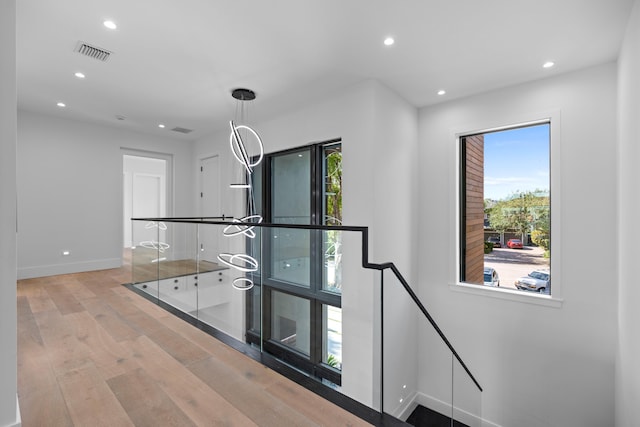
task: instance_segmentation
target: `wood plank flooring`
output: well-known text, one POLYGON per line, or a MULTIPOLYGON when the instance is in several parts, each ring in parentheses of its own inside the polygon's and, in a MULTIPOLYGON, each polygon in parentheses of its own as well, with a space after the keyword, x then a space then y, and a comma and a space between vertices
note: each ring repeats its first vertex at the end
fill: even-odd
POLYGON ((23 426, 278 426, 366 426, 370 424, 229 347, 122 286, 130 280, 130 271, 126 268, 22 280, 18 282, 18 393, 23 426))

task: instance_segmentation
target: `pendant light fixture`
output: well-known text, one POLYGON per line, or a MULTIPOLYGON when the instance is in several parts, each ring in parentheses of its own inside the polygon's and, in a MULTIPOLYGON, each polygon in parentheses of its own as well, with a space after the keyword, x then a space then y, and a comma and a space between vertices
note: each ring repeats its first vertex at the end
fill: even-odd
MULTIPOLYGON (((241 167, 239 183, 230 184, 230 188, 245 191, 247 196, 245 217, 239 218, 234 218, 231 224, 224 228, 223 233, 224 237, 244 236, 251 239, 257 237, 252 224, 261 223, 264 218, 256 212, 255 200, 253 188, 253 176, 254 168, 260 164, 264 156, 264 149, 262 141, 258 133, 246 124, 248 112, 248 103, 256 98, 255 92, 249 89, 240 88, 232 90, 232 95, 236 102, 236 120, 229 121, 230 129, 229 139, 231 152, 241 167), (258 154, 252 158, 249 147, 253 147, 258 154)), ((259 269, 259 262, 252 256, 245 253, 234 254, 228 253, 220 253, 217 258, 222 264, 246 274, 253 273, 259 269)), ((239 290, 250 290, 254 285, 252 278, 241 276, 234 279, 232 283, 233 287, 239 290)))

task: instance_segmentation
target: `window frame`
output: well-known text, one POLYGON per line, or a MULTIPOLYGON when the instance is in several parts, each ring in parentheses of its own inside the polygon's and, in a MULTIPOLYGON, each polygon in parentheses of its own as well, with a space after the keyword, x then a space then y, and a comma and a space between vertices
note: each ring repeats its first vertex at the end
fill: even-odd
MULTIPOLYGON (((262 269, 253 277, 256 281, 255 286, 249 292, 247 300, 246 337, 247 342, 260 346, 266 351, 316 377, 341 385, 342 372, 324 362, 323 353, 324 336, 322 310, 323 305, 341 308, 342 295, 324 289, 323 269, 317 266, 322 264, 323 232, 319 230, 310 230, 311 250, 309 256, 311 261, 310 280, 309 287, 302 286, 272 277, 271 247, 262 247, 262 269), (273 339, 271 329, 272 299, 273 291, 309 300, 310 307, 310 351, 309 355, 282 344, 273 339), (254 292, 260 292, 262 304, 260 312, 261 335, 253 329, 254 319, 253 298, 254 292)), ((308 151, 310 155, 310 213, 309 224, 320 225, 324 223, 324 151, 326 147, 341 145, 343 141, 339 138, 314 143, 265 154, 261 174, 261 195, 262 205, 257 207, 261 211, 266 223, 272 222, 272 161, 279 156, 308 151)), ((267 237, 270 231, 263 228, 263 232, 267 237)), ((271 239, 262 237, 262 244, 271 239)))
POLYGON ((516 115, 502 120, 488 120, 451 129, 450 138, 453 143, 452 157, 455 163, 455 177, 452 184, 451 192, 456 195, 451 204, 455 220, 451 226, 455 241, 451 248, 451 258, 449 287, 451 291, 504 300, 546 306, 560 309, 563 304, 562 247, 561 217, 562 213, 561 174, 561 115, 559 109, 546 112, 516 115), (511 289, 481 286, 461 281, 462 255, 462 218, 463 164, 462 160, 463 150, 461 141, 464 137, 542 124, 550 125, 550 202, 551 209, 550 222, 551 237, 550 258, 550 268, 553 278, 552 295, 543 295, 511 289))

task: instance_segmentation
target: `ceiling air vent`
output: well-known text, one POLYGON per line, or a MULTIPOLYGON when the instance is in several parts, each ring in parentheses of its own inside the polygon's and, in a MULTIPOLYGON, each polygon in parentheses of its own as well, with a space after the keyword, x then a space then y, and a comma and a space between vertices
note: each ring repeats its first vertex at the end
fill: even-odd
POLYGON ((108 60, 112 52, 86 43, 81 41, 79 41, 74 51, 89 57, 95 59, 105 62, 108 60))
POLYGON ((171 129, 173 131, 185 134, 187 134, 193 131, 192 129, 188 129, 180 127, 175 127, 171 129))

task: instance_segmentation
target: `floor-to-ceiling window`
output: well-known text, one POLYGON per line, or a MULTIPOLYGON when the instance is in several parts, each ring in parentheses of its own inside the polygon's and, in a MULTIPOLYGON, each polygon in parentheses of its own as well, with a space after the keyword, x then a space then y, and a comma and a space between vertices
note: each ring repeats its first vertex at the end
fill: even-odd
MULTIPOLYGON (((318 377, 340 384, 341 356, 341 236, 339 232, 288 228, 275 228, 262 231, 261 242, 263 268, 249 299, 248 341, 262 345, 264 350, 318 377), (256 310, 261 300, 263 311, 256 310)), ((340 225, 342 216, 341 178, 342 174, 341 147, 339 140, 305 146, 268 155, 254 175, 255 201, 266 222, 277 224, 340 225)))

